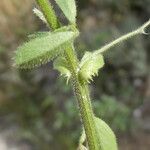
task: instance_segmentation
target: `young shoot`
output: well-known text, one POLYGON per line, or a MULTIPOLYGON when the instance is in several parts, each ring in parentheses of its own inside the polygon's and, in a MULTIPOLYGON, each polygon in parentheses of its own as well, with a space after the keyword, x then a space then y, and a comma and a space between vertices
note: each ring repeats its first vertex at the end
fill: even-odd
POLYGON ((68 26, 62 26, 61 22, 59 21, 51 4, 48 0, 35 0, 39 6, 40 10, 36 8, 32 11, 49 27, 51 31, 47 32, 39 32, 30 36, 29 37, 29 41, 18 47, 15 56, 15 64, 18 68, 22 68, 29 69, 39 66, 53 60, 54 69, 59 71, 61 76, 62 74, 72 86, 74 93, 78 103, 80 116, 81 116, 81 121, 83 125, 83 132, 80 139, 78 149, 81 150, 85 149, 92 150, 118 150, 117 145, 116 138, 113 132, 107 124, 99 118, 96 117, 93 112, 90 96, 88 85, 90 83, 93 81, 93 76, 98 75, 99 70, 104 67, 104 61, 103 52, 104 52, 126 40, 140 34, 147 34, 146 30, 150 25, 150 20, 143 25, 137 29, 131 32, 126 34, 115 40, 107 44, 103 47, 93 52, 86 52, 80 61, 78 58, 75 49, 74 44, 74 40, 79 36, 79 32, 77 28, 77 23, 76 18, 77 12, 75 0, 55 0, 57 4, 68 20, 68 26), (84 143, 88 143, 85 146, 84 143))

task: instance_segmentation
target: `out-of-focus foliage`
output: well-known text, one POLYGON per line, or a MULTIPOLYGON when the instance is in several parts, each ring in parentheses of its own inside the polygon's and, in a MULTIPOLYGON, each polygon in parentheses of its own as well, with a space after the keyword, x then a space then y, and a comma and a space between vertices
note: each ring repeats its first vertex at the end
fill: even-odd
POLYGON ((132 125, 133 123, 133 122, 130 118, 130 108, 123 104, 124 103, 117 102, 115 98, 110 96, 103 95, 101 98, 101 102, 97 101, 95 101, 94 106, 96 114, 98 114, 101 118, 105 119, 106 122, 111 125, 116 132, 125 132, 130 131, 130 129, 129 124, 132 125))
MULTIPOLYGON (((78 144, 78 139, 81 133, 79 117, 75 99, 72 96, 72 92, 64 80, 58 79, 57 72, 52 72, 51 69, 52 68, 51 64, 46 65, 32 71, 18 70, 12 66, 11 56, 17 46, 31 30, 36 30, 37 28, 32 12, 33 1, 29 0, 25 0, 23 5, 21 0, 1 0, 0 5, 0 115, 3 121, 8 125, 15 124, 18 128, 18 133, 16 137, 19 140, 24 139, 33 145, 36 150, 40 149, 47 150, 52 149, 75 150, 78 144)), ((112 127, 114 131, 120 135, 129 133, 132 134, 133 130, 137 131, 134 116, 138 117, 137 112, 144 113, 148 116, 149 109, 145 109, 150 105, 148 101, 150 98, 150 81, 149 83, 150 75, 150 52, 148 49, 150 48, 150 44, 147 37, 140 36, 120 45, 109 51, 105 54, 107 59, 105 61, 106 67, 100 71, 100 76, 94 78, 95 84, 91 85, 92 96, 95 113, 104 120, 112 127), (146 102, 146 107, 144 107, 146 102)), ((126 32, 131 31, 147 20, 150 15, 150 0, 124 0, 120 1, 114 0, 83 0, 81 1, 77 1, 79 12, 77 19, 78 19, 80 28, 84 35, 76 42, 82 58, 84 50, 95 49, 126 32)), ((149 117, 144 117, 142 121, 146 119, 149 117)), ((42 25, 39 26, 44 30, 42 25)), ((146 126, 146 122, 142 123, 146 126)))
POLYGON ((18 0, 1 0, 0 7, 0 41, 2 42, 6 42, 6 44, 14 42, 20 38, 22 38, 27 32, 28 31, 32 30, 34 26, 33 25, 33 18, 31 14, 33 3, 35 1, 31 0, 24 0, 24 4, 22 6, 22 2, 18 0))

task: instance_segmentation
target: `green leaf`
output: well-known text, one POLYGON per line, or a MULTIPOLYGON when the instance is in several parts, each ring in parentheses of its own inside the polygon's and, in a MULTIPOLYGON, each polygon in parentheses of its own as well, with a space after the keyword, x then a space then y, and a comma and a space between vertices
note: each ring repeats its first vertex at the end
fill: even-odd
POLYGON ((89 150, 83 145, 79 145, 78 149, 76 150, 89 150))
MULTIPOLYGON (((98 142, 100 143, 98 143, 99 147, 99 150, 115 150, 119 149, 117 147, 116 138, 113 132, 109 126, 102 120, 96 117, 94 117, 94 119, 96 127, 98 142)), ((86 143, 86 137, 85 132, 83 129, 79 142, 78 150, 87 150, 87 149, 84 145, 85 141, 86 143)))
POLYGON ((84 128, 83 130, 79 141, 79 145, 84 143, 86 140, 86 136, 84 128))
POLYGON ((73 38, 74 38, 78 35, 76 33, 67 31, 69 32, 67 32, 49 33, 47 36, 35 38, 19 47, 16 52, 15 59, 15 64, 17 67, 24 68, 32 68, 39 65, 44 64, 51 60, 61 53, 64 48, 64 45, 69 42, 72 42, 73 38))
POLYGON ((68 64, 65 58, 63 57, 59 57, 54 61, 53 66, 55 67, 53 68, 57 70, 62 74, 60 75, 64 75, 67 79, 67 84, 71 76, 70 68, 69 70, 68 64))
POLYGON ((119 149, 117 147, 116 138, 113 132, 109 126, 102 120, 96 117, 94 118, 97 130, 97 133, 98 137, 100 144, 99 142, 100 148, 100 150, 115 150, 119 149))
POLYGON ((46 19, 41 11, 36 8, 34 8, 33 11, 34 14, 41 20, 45 23, 48 24, 46 19))
POLYGON ((79 74, 79 75, 81 78, 82 79, 86 80, 84 81, 90 82, 91 79, 92 81, 92 77, 96 75, 98 75, 98 70, 104 66, 104 60, 102 55, 100 54, 97 55, 96 53, 88 52, 87 51, 81 60, 79 67, 80 67, 79 74))
POLYGON ((75 24, 76 22, 76 15, 77 11, 76 13, 76 7, 75 0, 55 0, 56 2, 59 6, 65 15, 71 23, 75 24))
POLYGON ((84 146, 84 142, 86 142, 86 139, 85 130, 83 129, 79 142, 79 145, 77 150, 89 150, 84 146))

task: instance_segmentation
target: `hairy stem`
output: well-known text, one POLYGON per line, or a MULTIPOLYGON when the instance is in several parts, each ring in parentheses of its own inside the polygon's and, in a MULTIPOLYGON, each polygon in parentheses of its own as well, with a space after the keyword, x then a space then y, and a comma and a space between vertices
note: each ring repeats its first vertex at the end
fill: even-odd
POLYGON ((58 28, 59 28, 59 24, 57 18, 53 9, 51 5, 48 0, 36 0, 38 5, 39 5, 48 23, 50 27, 54 30, 58 28))
POLYGON ((72 84, 76 98, 78 102, 79 108, 80 113, 82 122, 84 127, 87 140, 88 144, 90 150, 99 150, 98 140, 97 136, 95 123, 94 120, 94 116, 92 108, 91 103, 89 96, 89 92, 88 87, 86 84, 82 84, 79 82, 78 75, 78 71, 77 73, 78 67, 78 63, 76 55, 74 51, 73 46, 68 46, 65 52, 65 56, 68 62, 72 75, 72 84))
POLYGON ((139 28, 138 29, 126 34, 115 40, 107 44, 103 47, 95 52, 98 54, 104 52, 109 49, 126 40, 133 37, 134 36, 138 35, 139 34, 149 34, 145 32, 146 28, 148 28, 149 25, 150 27, 150 20, 148 21, 143 25, 139 28))

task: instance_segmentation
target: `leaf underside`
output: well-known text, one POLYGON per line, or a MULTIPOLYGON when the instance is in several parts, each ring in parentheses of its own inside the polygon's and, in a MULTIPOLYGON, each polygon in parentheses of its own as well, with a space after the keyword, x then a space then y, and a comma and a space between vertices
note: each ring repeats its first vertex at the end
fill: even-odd
POLYGON ((102 120, 96 117, 95 118, 95 122, 97 130, 98 137, 100 144, 99 142, 100 150, 115 150, 119 149, 117 147, 116 138, 113 132, 109 126, 102 120))
POLYGON ((104 66, 104 60, 102 55, 100 54, 97 55, 96 53, 88 52, 86 52, 82 59, 80 63, 80 69, 79 73, 80 77, 88 82, 90 82, 92 79, 92 77, 98 75, 98 70, 104 66))
POLYGON ((76 7, 75 0, 55 0, 56 2, 59 6, 67 18, 71 23, 75 24, 76 20, 76 16, 77 12, 76 11, 76 7))
POLYGON ((72 41, 72 40, 76 35, 76 33, 68 31, 68 32, 49 33, 49 34, 42 37, 38 37, 29 41, 30 42, 25 43, 17 49, 15 57, 15 64, 17 67, 24 68, 29 68, 29 69, 46 63, 54 58, 61 53, 65 44, 72 41))

